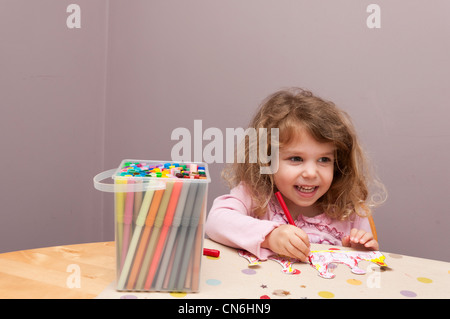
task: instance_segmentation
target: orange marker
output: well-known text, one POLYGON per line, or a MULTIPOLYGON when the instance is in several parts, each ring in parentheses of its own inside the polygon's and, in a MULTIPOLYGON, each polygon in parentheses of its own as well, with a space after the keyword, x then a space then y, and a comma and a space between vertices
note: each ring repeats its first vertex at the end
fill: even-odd
POLYGON ((153 281, 160 259, 167 235, 170 226, 171 226, 178 200, 181 190, 183 183, 181 182, 176 182, 173 187, 172 194, 168 205, 166 214, 161 232, 149 269, 147 277, 145 284, 144 289, 149 290, 153 281))
POLYGON ((127 285, 127 289, 133 289, 136 281, 137 276, 139 272, 143 258, 144 257, 150 234, 162 197, 164 190, 156 190, 155 194, 146 219, 144 231, 142 235, 133 265, 128 281, 127 285))

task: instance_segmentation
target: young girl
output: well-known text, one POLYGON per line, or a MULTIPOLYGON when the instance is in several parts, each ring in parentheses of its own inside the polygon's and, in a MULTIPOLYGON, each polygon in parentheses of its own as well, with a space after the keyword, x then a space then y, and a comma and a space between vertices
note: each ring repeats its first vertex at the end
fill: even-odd
MULTIPOLYGON (((364 155, 349 117, 332 103, 315 96, 310 92, 295 88, 277 92, 266 99, 252 121, 250 127, 255 129, 266 128, 269 133, 271 128, 279 128, 278 154, 270 154, 274 159, 278 155, 278 170, 272 174, 260 174, 260 167, 266 164, 262 161, 248 161, 249 151, 249 143, 245 143, 247 160, 234 163, 224 171, 224 176, 232 188, 229 194, 218 197, 214 202, 208 216, 206 224, 206 234, 213 240, 229 246, 246 250, 252 253, 262 260, 275 253, 305 261, 309 254, 310 243, 319 243, 344 246, 358 249, 379 250, 379 245, 372 235, 368 217, 371 212, 370 208, 368 185, 368 170, 364 155), (296 225, 290 225, 279 203, 274 195, 276 191, 280 192, 296 225)), ((269 145, 265 150, 271 150, 270 138, 266 138, 269 145)))

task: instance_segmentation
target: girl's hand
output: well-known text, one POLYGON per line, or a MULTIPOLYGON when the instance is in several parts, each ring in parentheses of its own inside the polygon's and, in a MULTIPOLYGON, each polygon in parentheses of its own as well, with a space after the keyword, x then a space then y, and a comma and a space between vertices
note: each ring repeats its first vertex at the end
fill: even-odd
POLYGON ((355 228, 353 228, 350 233, 350 235, 344 236, 342 239, 342 245, 345 247, 350 247, 356 249, 379 250, 379 244, 374 238, 372 234, 363 230, 359 230, 355 228))
POLYGON ((298 259, 303 262, 308 261, 308 256, 310 252, 310 245, 309 240, 307 235, 304 231, 297 227, 292 225, 284 224, 279 226, 270 232, 266 237, 264 241, 261 245, 261 247, 270 249, 270 250, 281 255, 298 259))

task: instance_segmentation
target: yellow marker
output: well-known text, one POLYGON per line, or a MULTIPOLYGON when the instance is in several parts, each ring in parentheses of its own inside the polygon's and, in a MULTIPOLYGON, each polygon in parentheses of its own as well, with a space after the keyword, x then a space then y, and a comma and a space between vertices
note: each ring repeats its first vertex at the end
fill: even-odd
MULTIPOLYGON (((116 250, 119 255, 118 261, 120 259, 120 255, 122 250, 123 234, 124 211, 125 201, 125 197, 126 193, 122 192, 115 192, 115 209, 116 223, 116 227, 117 245, 116 250)), ((127 184, 127 179, 116 179, 115 182, 120 190, 121 185, 127 184)))

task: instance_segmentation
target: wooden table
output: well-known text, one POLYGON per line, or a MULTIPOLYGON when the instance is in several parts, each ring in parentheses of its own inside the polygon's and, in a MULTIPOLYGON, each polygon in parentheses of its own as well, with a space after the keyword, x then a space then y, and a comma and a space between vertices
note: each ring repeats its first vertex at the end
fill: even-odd
MULTIPOLYGON (((0 254, 0 298, 130 298, 173 299, 216 298, 234 299, 247 298, 254 299, 353 298, 450 298, 450 263, 383 252, 388 269, 382 269, 371 262, 361 261, 358 266, 368 272, 363 275, 353 274, 348 266, 341 264, 330 267, 336 278, 326 279, 319 276, 317 270, 305 263, 296 263, 291 266, 298 270, 298 274, 287 274, 282 272, 282 265, 272 260, 265 261, 254 267, 249 267, 249 261, 238 255, 237 250, 224 246, 206 239, 204 246, 208 248, 219 249, 221 253, 219 258, 215 258, 203 256, 200 287, 200 293, 119 292, 115 290, 115 247, 114 242, 93 243, 42 248, 0 254)), ((331 246, 312 244, 312 250, 327 249, 331 246)), ((331 247, 345 250, 342 247, 331 247)))
POLYGON ((101 242, 99 243, 92 243, 52 247, 33 249, 0 254, 0 298, 94 298, 102 292, 115 278, 115 242, 101 242), (77 287, 77 278, 81 284, 77 287))

